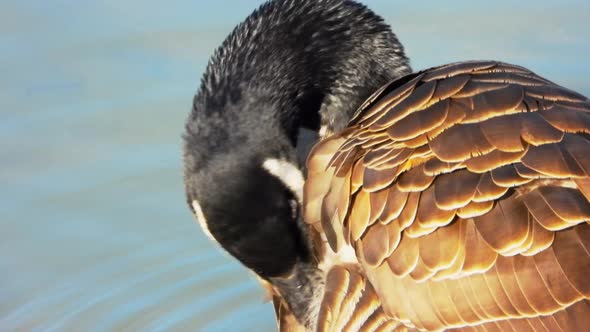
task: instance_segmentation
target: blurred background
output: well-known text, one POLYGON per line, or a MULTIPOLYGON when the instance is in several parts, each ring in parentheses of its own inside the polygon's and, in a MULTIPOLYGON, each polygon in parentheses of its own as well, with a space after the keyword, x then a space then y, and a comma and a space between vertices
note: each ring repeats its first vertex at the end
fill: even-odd
MULTIPOLYGON (((208 241, 192 218, 185 203, 181 171, 181 131, 207 59, 229 31, 263 1, 224 0, 219 2, 195 0, 147 1, 2 0, 0 10, 0 331, 273 331, 275 327, 272 305, 263 302, 263 293, 252 275, 208 241)), ((387 19, 401 40, 416 70, 452 61, 475 59, 497 59, 522 65, 558 83, 590 96, 590 41, 590 3, 586 0, 542 1, 418 1, 365 0, 366 4, 387 19)))

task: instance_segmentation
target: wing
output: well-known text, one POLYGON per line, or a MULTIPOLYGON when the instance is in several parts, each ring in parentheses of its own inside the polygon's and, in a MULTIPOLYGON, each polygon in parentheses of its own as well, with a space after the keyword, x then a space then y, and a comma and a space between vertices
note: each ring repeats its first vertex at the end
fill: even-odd
POLYGON ((420 330, 456 329, 482 331, 582 331, 590 325, 590 224, 590 103, 587 98, 542 78, 524 68, 497 62, 468 62, 453 64, 428 70, 389 84, 368 100, 345 131, 324 141, 314 148, 308 160, 309 173, 305 188, 305 219, 326 238, 334 253, 349 245, 355 250, 361 274, 367 278, 380 300, 384 312, 392 320, 420 330))

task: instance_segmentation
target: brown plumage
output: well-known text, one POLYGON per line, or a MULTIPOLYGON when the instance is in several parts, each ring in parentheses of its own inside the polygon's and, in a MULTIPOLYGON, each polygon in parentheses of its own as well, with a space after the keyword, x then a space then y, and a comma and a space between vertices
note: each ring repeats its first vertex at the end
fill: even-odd
POLYGON ((410 330, 433 331, 583 331, 590 326, 590 147, 590 103, 587 98, 544 79, 521 67, 490 61, 457 63, 431 69, 391 83, 372 96, 358 111, 347 129, 324 140, 313 149, 308 160, 308 173, 304 193, 305 219, 335 253, 348 245, 353 248, 359 262, 330 265, 318 321, 318 331, 395 331, 410 330))

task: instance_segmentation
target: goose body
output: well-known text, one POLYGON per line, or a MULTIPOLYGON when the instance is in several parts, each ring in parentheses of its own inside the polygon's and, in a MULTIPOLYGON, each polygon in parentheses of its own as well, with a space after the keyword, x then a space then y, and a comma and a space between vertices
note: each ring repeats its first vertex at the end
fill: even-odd
POLYGON ((524 68, 493 61, 462 62, 412 73, 400 43, 383 20, 359 3, 343 0, 276 0, 265 3, 234 30, 211 59, 193 103, 184 134, 185 187, 188 204, 206 233, 220 246, 257 274, 271 291, 280 331, 392 331, 396 330, 553 331, 580 331, 590 324, 589 290, 586 276, 590 271, 590 103, 587 98, 538 76, 524 68), (301 128, 318 132, 321 141, 311 150, 306 166, 297 161, 301 128))
POLYGON ((488 61, 451 64, 415 74, 385 86, 361 108, 347 129, 320 142, 310 153, 305 191, 305 219, 319 234, 323 234, 331 251, 336 252, 347 246, 354 249, 358 263, 330 266, 317 329, 323 331, 383 330, 412 329, 423 331, 584 331, 590 326, 590 286, 587 281, 590 266, 590 101, 585 97, 545 80, 524 68, 498 62, 488 61))

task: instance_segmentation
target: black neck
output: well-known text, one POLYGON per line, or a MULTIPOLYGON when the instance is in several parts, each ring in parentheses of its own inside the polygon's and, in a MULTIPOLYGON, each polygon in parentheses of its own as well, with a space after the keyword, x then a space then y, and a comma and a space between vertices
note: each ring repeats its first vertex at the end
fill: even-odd
MULTIPOLYGON (((289 193, 276 179, 257 168, 263 159, 287 156, 288 161, 294 159, 298 128, 305 127, 316 131, 322 126, 333 133, 342 130, 358 107, 376 90, 389 81, 410 73, 411 69, 399 41, 382 19, 362 5, 350 0, 274 0, 264 4, 235 29, 214 54, 203 77, 201 86, 194 100, 193 110, 187 122, 185 138, 185 179, 188 201, 198 200, 202 206, 212 233, 225 249, 263 277, 274 280, 281 290, 291 295, 286 299, 300 321, 309 316, 306 305, 309 300, 308 292, 298 293, 294 291, 309 274, 294 272, 318 268, 310 258, 310 250, 303 227, 292 220, 286 208, 289 193)), ((308 289, 314 294, 315 286, 308 289)))
POLYGON ((280 112, 282 124, 290 137, 295 136, 295 127, 306 127, 317 131, 322 124, 332 131, 342 130, 354 112, 370 94, 387 82, 411 72, 409 63, 398 40, 381 18, 362 5, 352 1, 338 0, 278 0, 265 3, 234 30, 212 57, 203 78, 201 88, 195 99, 195 109, 202 113, 222 112, 227 104, 239 102, 252 96, 251 91, 268 94, 264 97, 280 112))

